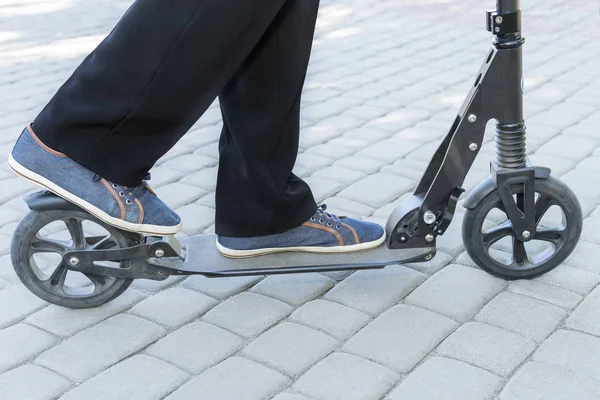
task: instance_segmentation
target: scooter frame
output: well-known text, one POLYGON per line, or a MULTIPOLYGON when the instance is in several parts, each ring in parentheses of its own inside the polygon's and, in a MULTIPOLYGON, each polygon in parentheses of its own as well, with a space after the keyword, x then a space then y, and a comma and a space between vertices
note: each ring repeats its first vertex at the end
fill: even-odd
MULTIPOLYGON (((492 49, 488 53, 471 89, 450 130, 435 153, 413 195, 401 202, 390 216, 386 225, 387 242, 378 249, 356 253, 318 254, 289 252, 243 259, 232 259, 222 256, 215 247, 215 235, 200 235, 180 241, 173 237, 143 237, 139 234, 120 231, 134 245, 124 248, 100 250, 72 250, 63 255, 63 263, 69 270, 127 280, 138 279, 164 280, 170 275, 187 275, 198 274, 212 277, 296 273, 381 268, 391 264, 430 261, 435 254, 437 236, 444 234, 452 221, 465 178, 482 146, 485 129, 489 120, 496 119, 497 159, 491 163, 491 176, 473 190, 463 205, 468 209, 474 209, 486 196, 497 190, 500 194, 505 211, 519 240, 532 240, 536 230, 534 183, 536 179, 548 179, 550 169, 534 166, 526 159, 525 144, 525 125, 523 115, 523 61, 520 0, 498 0, 496 10, 487 12, 487 27, 495 36, 492 49), (128 268, 114 268, 97 265, 102 261, 120 261, 129 260, 128 268), (523 188, 515 203, 510 187, 521 184, 523 188)), ((48 192, 37 192, 25 200, 33 211, 61 210, 81 210, 76 206, 48 192)), ((87 238, 89 245, 101 238, 87 238)))

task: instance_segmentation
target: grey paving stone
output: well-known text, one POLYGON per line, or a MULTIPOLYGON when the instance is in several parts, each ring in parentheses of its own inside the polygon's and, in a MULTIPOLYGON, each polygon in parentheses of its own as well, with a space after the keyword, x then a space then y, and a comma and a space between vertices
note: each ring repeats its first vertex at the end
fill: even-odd
POLYGON ((165 330, 152 322, 130 315, 117 315, 75 335, 46 351, 36 358, 35 363, 46 367, 58 372, 76 382, 82 382, 111 365, 146 346, 165 334, 165 330))
POLYGON ((296 165, 314 171, 321 169, 326 167, 332 163, 332 161, 329 157, 325 157, 314 154, 300 153, 297 158, 296 165))
POLYGON ((185 174, 180 171, 174 169, 161 166, 156 166, 158 167, 154 167, 150 170, 151 176, 150 186, 153 188, 157 188, 177 181, 185 174))
POLYGON ((568 330, 560 330, 551 335, 540 347, 533 356, 533 361, 556 365, 592 379, 599 383, 600 380, 600 369, 597 367, 600 362, 600 338, 582 333, 568 330))
POLYGON ((540 282, 560 287, 562 288, 581 295, 587 295, 600 281, 600 275, 595 274, 582 269, 576 268, 564 264, 559 267, 535 279, 540 282))
POLYGON ((588 271, 600 275, 600 263, 597 262, 597 254, 600 254, 600 244, 596 244, 584 241, 580 241, 578 245, 570 256, 566 259, 565 264, 575 267, 587 270, 588 271))
POLYGON ((540 282, 520 280, 512 282, 508 287, 508 290, 512 292, 528 296, 545 301, 563 308, 570 309, 574 308, 582 299, 582 296, 564 289, 554 286, 545 284, 540 282))
POLYGON ((194 204, 188 204, 176 210, 176 211, 183 221, 182 228, 182 232, 188 235, 193 235, 198 234, 209 226, 214 223, 215 215, 215 209, 208 206, 192 203, 194 204))
POLYGON ((343 347, 344 351, 372 360, 401 373, 409 372, 412 368, 458 326, 457 323, 443 316, 429 311, 406 305, 398 305, 384 313, 348 340, 343 347))
POLYGON ((191 173, 195 172, 199 169, 213 166, 217 164, 217 160, 215 158, 197 154, 184 154, 176 157, 160 165, 165 168, 170 168, 186 173, 191 173))
POLYGON ((200 293, 182 288, 177 287, 168 289, 153 296, 141 302, 132 308, 128 313, 171 327, 177 327, 199 316, 217 304, 216 300, 200 293))
POLYGON ((332 165, 355 170, 370 174, 374 173, 378 171, 386 164, 381 161, 375 160, 374 159, 356 156, 352 156, 350 157, 346 157, 337 161, 332 165))
POLYGON ((480 322, 496 326, 521 335, 536 342, 541 342, 557 327, 567 314, 563 309, 552 305, 529 297, 507 292, 501 293, 491 301, 478 313, 475 319, 480 322))
POLYGON ((397 266, 388 266, 382 270, 360 271, 356 272, 328 292, 323 298, 329 300, 340 303, 373 316, 377 315, 403 298, 426 279, 426 275, 405 267, 397 266))
POLYGON ((312 400, 307 397, 303 395, 297 393, 287 392, 282 392, 274 397, 272 400, 312 400))
POLYGON ((199 373, 217 364, 241 348, 244 342, 242 338, 228 331, 203 322, 195 322, 185 326, 163 338, 145 350, 149 354, 169 362, 187 371, 199 373))
MULTIPOLYGON (((597 203, 596 199, 600 197, 600 189, 597 185, 589 184, 595 180, 598 172, 588 170, 586 169, 578 168, 568 172, 561 177, 561 181, 571 188, 578 197, 584 199, 589 198, 594 201, 594 205, 597 203)), ((582 203, 582 209, 584 206, 582 203)))
POLYGON ((47 305, 47 303, 37 297, 33 294, 21 284, 19 284, 0 291, 0 329, 1 329, 23 319, 29 315, 47 305))
POLYGON ((347 168, 345 168, 338 166, 332 166, 317 170, 312 176, 318 178, 328 180, 333 180, 341 183, 345 185, 349 185, 361 179, 365 176, 365 173, 347 168))
POLYGON ((437 248, 450 255, 457 256, 464 251, 464 244, 462 238, 462 225, 464 218, 464 212, 460 211, 457 211, 454 216, 453 220, 445 233, 437 238, 437 248))
POLYGON ((80 331, 125 310, 145 297, 141 292, 130 288, 116 299, 101 306, 93 308, 80 310, 69 309, 61 307, 55 305, 51 305, 35 313, 26 319, 27 323, 41 328, 58 336, 71 336, 80 331))
POLYGON ((0 257, 0 277, 5 280, 13 284, 19 283, 20 281, 13 268, 10 254, 7 254, 0 257))
POLYGON ((17 324, 8 327, 0 331, 0 373, 4 372, 24 362, 52 346, 58 341, 51 335, 37 328, 24 324, 17 324))
POLYGON ((0 375, 0 400, 53 400, 72 386, 72 384, 69 380, 62 376, 45 368, 31 364, 26 364, 0 375))
POLYGON ((12 199, 20 197, 22 195, 35 189, 35 186, 30 182, 20 178, 11 178, 0 181, 0 183, 4 189, 0 195, 0 204, 12 199))
POLYGON ((300 137, 300 148, 308 148, 315 145, 327 142, 329 140, 337 137, 341 135, 344 129, 336 126, 330 123, 319 122, 319 123, 304 128, 300 137))
POLYGON ((600 384, 580 375, 559 367, 542 363, 530 362, 517 371, 517 372, 506 385, 500 394, 499 400, 570 400, 574 399, 583 400, 594 400, 600 398, 600 384))
POLYGON ((253 341, 243 350, 243 354, 247 357, 272 367, 291 376, 297 376, 331 352, 338 346, 338 340, 322 332, 301 325, 285 322, 267 331, 253 341))
POLYGON ((157 195, 172 209, 176 209, 195 201, 208 193, 206 190, 193 185, 176 182, 162 187, 156 190, 157 195))
POLYGON ((320 203, 325 199, 331 196, 336 194, 346 186, 341 183, 326 179, 318 178, 312 176, 305 179, 305 181, 309 186, 313 194, 315 200, 320 203))
POLYGON ((337 104, 333 102, 326 102, 313 105, 311 105, 303 108, 303 118, 316 122, 332 116, 341 114, 349 108, 341 104, 337 104))
MULTIPOLYGON (((365 105, 360 106, 353 107, 344 112, 344 114, 349 115, 365 120, 370 120, 384 115, 388 112, 380 107, 365 105)), ((381 91, 374 91, 375 98, 378 94, 382 94, 381 91)), ((353 91, 356 93, 364 92, 364 89, 359 91, 353 91)))
POLYGON ((205 205, 212 208, 216 208, 216 201, 215 194, 216 193, 212 192, 202 197, 194 203, 198 204, 205 205))
POLYGON ((270 397, 288 383, 288 378, 276 371, 249 360, 237 357, 232 357, 201 374, 164 399, 167 400, 186 400, 198 398, 199 393, 205 399, 236 400, 242 399, 251 400, 262 400, 270 397))
POLYGON ((315 273, 307 274, 274 275, 266 278, 253 287, 250 291, 274 298, 289 304, 298 306, 318 297, 335 285, 334 281, 320 274, 315 273))
POLYGON ((131 286, 143 292, 153 293, 157 293, 163 290, 168 287, 172 286, 185 279, 185 276, 181 276, 171 275, 166 279, 162 281, 158 281, 141 279, 135 280, 131 286))
POLYGON ((398 374, 380 365, 352 355, 341 353, 334 353, 320 362, 306 373, 293 385, 293 389, 319 400, 363 400, 376 399, 388 391, 400 378, 398 374))
POLYGON ((351 200, 345 199, 338 197, 332 197, 323 201, 327 206, 327 211, 335 214, 339 216, 348 216, 354 218, 360 218, 365 217, 372 214, 374 209, 373 208, 358 202, 351 200))
POLYGON ((182 284, 183 287, 199 291, 210 296, 211 297, 219 299, 225 299, 245 290, 262 279, 260 276, 240 277, 222 278, 207 278, 203 276, 191 276, 185 280, 182 284))
POLYGON ((431 114, 427 111, 416 109, 403 109, 394 111, 384 116, 373 120, 364 125, 365 127, 383 130, 394 133, 399 131, 404 128, 411 126, 422 120, 427 119, 431 114))
POLYGON ((562 101, 578 89, 578 85, 568 84, 553 84, 551 85, 543 85, 538 89, 530 91, 527 96, 529 101, 546 105, 552 105, 558 103, 562 101))
POLYGON ((207 322, 211 323, 229 330, 239 335, 246 337, 251 337, 256 336, 268 328, 287 315, 292 311, 292 307, 280 301, 268 297, 253 293, 246 292, 237 295, 220 304, 207 313, 203 318, 207 322))
POLYGON ((378 173, 370 175, 345 189, 339 193, 339 197, 346 198, 363 203, 373 207, 382 207, 400 196, 411 189, 415 186, 415 182, 408 179, 389 174, 378 173))
POLYGON ((426 274, 430 275, 434 274, 439 271, 450 263, 453 259, 453 257, 441 251, 437 251, 435 257, 431 260, 426 262, 416 263, 408 263, 404 265, 410 268, 426 274))
POLYGON ((462 360, 472 365, 478 366, 501 376, 507 376, 537 347, 533 341, 499 328, 484 324, 472 322, 462 326, 442 343, 437 350, 440 355, 462 360))
MULTIPOLYGON (((346 145, 361 149, 365 147, 365 140, 367 143, 371 143, 379 141, 389 137, 390 135, 389 133, 378 129, 371 129, 363 126, 359 128, 345 132, 344 132, 343 136, 338 140, 342 141, 346 145), (353 141, 348 141, 353 138, 353 141)), ((335 143, 335 139, 331 141, 335 143)))
POLYGON ((100 400, 121 398, 131 400, 159 400, 182 384, 188 377, 187 373, 165 362, 146 355, 136 355, 119 363, 80 385, 61 398, 61 400, 77 400, 81 399, 92 400, 100 400))
POLYGON ((394 163, 398 158, 402 158, 419 147, 422 143, 415 141, 405 140, 401 141, 392 139, 387 139, 373 144, 355 154, 377 160, 385 161, 387 163, 394 163))
POLYGON ((450 265, 441 270, 416 289, 405 299, 405 303, 415 305, 438 313, 459 321, 464 322, 470 319, 491 299, 506 286, 506 282, 476 269, 458 265, 450 265))
POLYGON ((359 311, 333 302, 318 299, 307 303, 295 311, 289 318, 290 321, 300 323, 323 331, 334 337, 343 340, 349 337, 371 320, 369 316, 359 311))
POLYGON ((600 287, 598 287, 583 300, 566 321, 566 327, 576 330, 582 331, 596 336, 600 336, 600 287))
POLYGON ((432 357, 407 377, 397 388, 393 390, 387 398, 391 400, 429 400, 443 397, 444 400, 486 400, 492 398, 496 389, 500 387, 501 381, 499 377, 488 372, 459 361, 437 357, 432 357))

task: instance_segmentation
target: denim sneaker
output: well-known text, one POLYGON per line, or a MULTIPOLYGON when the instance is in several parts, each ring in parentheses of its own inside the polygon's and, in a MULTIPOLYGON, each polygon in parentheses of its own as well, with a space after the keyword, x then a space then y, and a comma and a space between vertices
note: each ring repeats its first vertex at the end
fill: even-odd
POLYGON ((318 253, 342 253, 366 250, 378 247, 385 241, 385 230, 377 224, 333 215, 325 212, 327 206, 321 205, 309 220, 297 227, 283 233, 264 236, 245 238, 218 236, 217 241, 217 247, 224 256, 234 258, 244 258, 288 251, 294 251, 318 253))
POLYGON ((9 165, 14 172, 26 179, 77 205, 104 222, 124 230, 153 235, 173 235, 181 229, 181 218, 160 200, 144 180, 139 186, 133 187, 122 186, 108 181, 70 159, 64 154, 51 149, 40 140, 29 125, 22 133, 9 156, 9 165))

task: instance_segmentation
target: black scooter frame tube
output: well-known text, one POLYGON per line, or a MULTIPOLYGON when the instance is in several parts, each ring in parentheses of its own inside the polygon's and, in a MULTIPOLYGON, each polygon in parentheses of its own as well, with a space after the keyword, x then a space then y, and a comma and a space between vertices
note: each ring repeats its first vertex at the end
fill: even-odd
MULTIPOLYGON (((435 153, 414 193, 414 198, 420 199, 418 222, 419 238, 412 243, 399 236, 402 215, 393 215, 388 224, 388 246, 395 248, 411 247, 433 242, 436 236, 444 233, 452 218, 458 197, 462 191, 461 187, 468 172, 481 148, 487 122, 491 119, 497 120, 496 139, 498 159, 492 165, 492 175, 493 185, 482 185, 479 189, 488 193, 498 188, 507 212, 516 232, 534 232, 535 221, 531 217, 534 206, 533 183, 537 170, 527 162, 525 151, 525 127, 523 115, 523 39, 521 35, 521 13, 519 0, 498 0, 496 10, 488 12, 488 29, 496 36, 492 48, 479 71, 478 75, 449 132, 435 153), (524 193, 520 195, 517 204, 513 201, 510 186, 525 185, 524 193), (426 213, 436 217, 434 223, 427 223, 426 213)), ((473 207, 485 196, 478 192, 468 203, 473 207)), ((541 171, 537 176, 547 176, 549 172, 541 171)))

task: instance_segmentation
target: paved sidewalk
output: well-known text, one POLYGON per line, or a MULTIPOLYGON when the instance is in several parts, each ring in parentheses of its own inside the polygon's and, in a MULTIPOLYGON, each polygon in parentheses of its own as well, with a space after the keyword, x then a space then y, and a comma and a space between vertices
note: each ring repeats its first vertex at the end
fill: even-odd
MULTIPOLYGON (((600 35, 598 3, 592 0, 525 0, 527 146, 533 162, 548 166, 578 194, 586 217, 582 243, 562 267, 533 281, 504 282, 474 268, 460 240, 461 212, 440 241, 440 251, 434 260, 424 265, 391 266, 381 271, 211 280, 200 277, 153 282, 138 281, 116 301, 94 310, 74 311, 47 304, 26 291, 12 270, 9 253, 10 238, 18 221, 27 211, 21 196, 34 188, 9 173, 5 160, 17 136, 86 54, 108 33, 130 2, 122 0, 0 0, 0 273, 0 400, 189 399, 360 400, 364 399, 449 400, 590 400, 600 398, 600 187, 597 176, 600 172, 600 35)), ((435 148, 450 126, 493 39, 484 29, 484 11, 493 1, 323 0, 303 102, 301 151, 295 171, 309 182, 317 198, 334 211, 383 223, 397 200, 412 190, 435 148)), ((153 187, 185 220, 184 235, 212 231, 220 113, 215 103, 191 131, 153 168, 153 187)), ((483 178, 494 151, 492 129, 465 186, 470 189, 483 178)))

